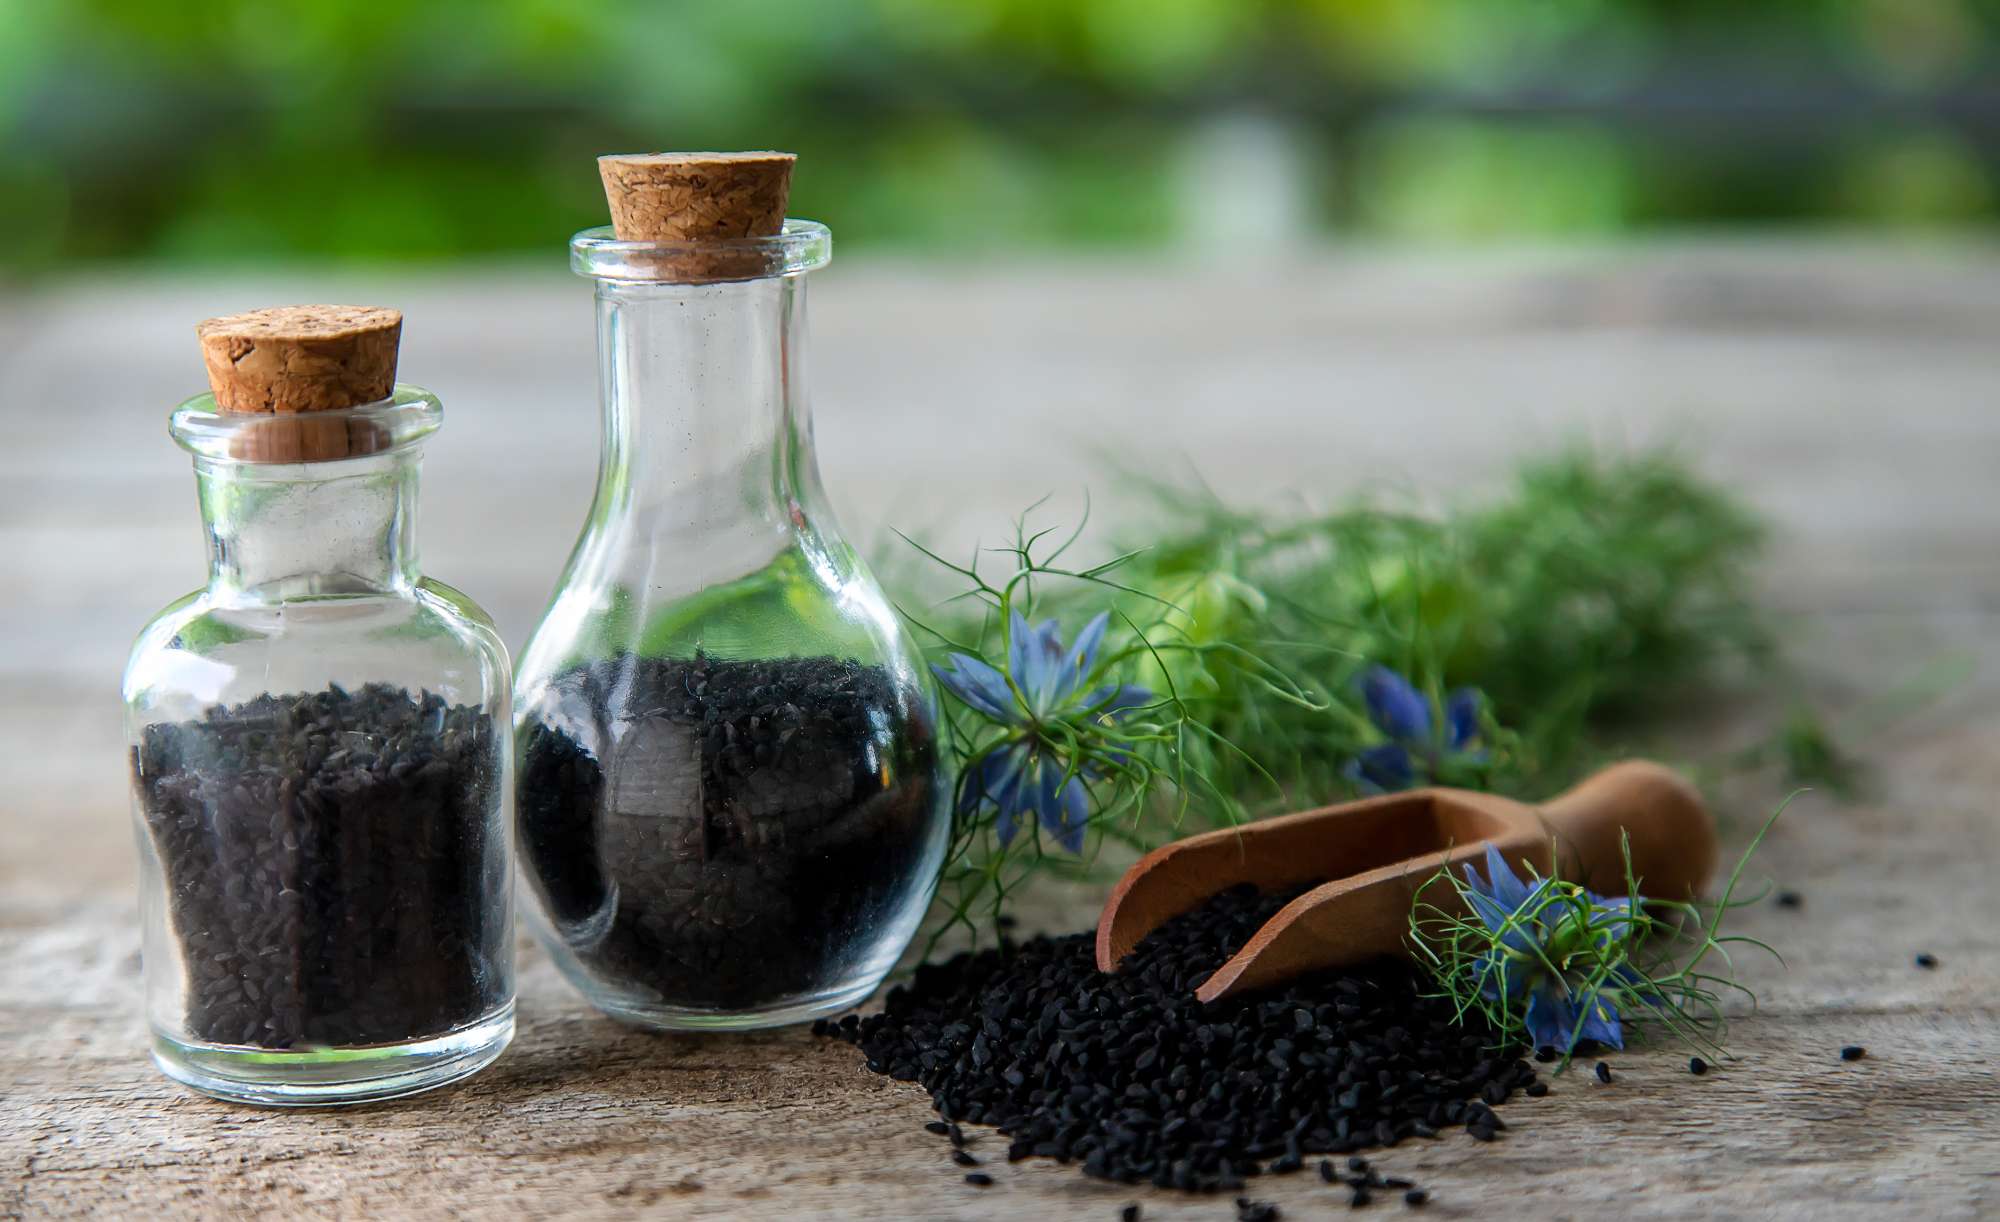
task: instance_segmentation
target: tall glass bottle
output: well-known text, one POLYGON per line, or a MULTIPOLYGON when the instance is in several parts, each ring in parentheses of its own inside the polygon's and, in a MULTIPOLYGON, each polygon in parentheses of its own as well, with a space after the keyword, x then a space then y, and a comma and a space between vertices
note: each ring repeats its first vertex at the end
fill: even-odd
MULTIPOLYGON (((413 385, 389 387, 393 354, 376 403, 291 414, 232 410, 205 393, 173 413, 172 436, 192 454, 210 564, 207 586, 164 609, 137 638, 123 681, 139 857, 146 987, 155 1061, 172 1077, 218 1097, 264 1104, 346 1103, 392 1097, 453 1081, 492 1062, 513 1035, 514 1005, 509 835, 511 756, 509 659, 488 617, 460 592, 419 575, 416 518, 420 449, 443 419, 438 399, 413 385)), ((321 394, 292 380, 319 352, 253 394, 321 394)), ((314 345, 331 306, 294 323, 314 345)))
POLYGON ((818 477, 806 390, 805 277, 830 257, 825 227, 796 219, 767 237, 627 242, 600 228, 574 238, 571 265, 596 283, 604 445, 595 502, 557 590, 520 663, 516 704, 519 769, 518 837, 525 874, 546 918, 540 932, 562 970, 599 1008, 624 1021, 659 1028, 756 1027, 804 1020, 857 1003, 879 983, 913 935, 931 894, 948 832, 929 691, 911 644, 867 569, 840 535, 818 477))

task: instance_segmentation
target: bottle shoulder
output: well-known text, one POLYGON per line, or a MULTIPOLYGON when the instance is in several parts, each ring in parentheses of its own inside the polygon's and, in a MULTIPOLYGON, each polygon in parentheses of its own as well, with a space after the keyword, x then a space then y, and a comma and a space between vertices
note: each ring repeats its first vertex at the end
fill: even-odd
POLYGON ((272 602, 232 601, 201 590, 169 605, 143 628, 129 656, 122 685, 124 700, 135 713, 160 706, 183 710, 270 694, 379 683, 437 692, 458 703, 491 704, 510 687, 511 677, 507 652, 490 617, 466 596, 449 586, 425 580, 407 589, 376 594, 272 602))
POLYGON ((577 565, 558 587, 519 665, 524 674, 559 669, 578 661, 622 652, 653 657, 691 657, 698 653, 740 658, 819 654, 878 661, 910 651, 902 626, 878 584, 848 546, 810 536, 789 535, 773 550, 723 568, 674 565, 664 552, 647 557, 647 563, 577 565))
POLYGON ((486 610, 456 587, 429 577, 420 578, 414 589, 416 600, 430 608, 440 619, 454 624, 463 629, 469 638, 484 649, 497 652, 504 657, 507 651, 495 622, 486 610))

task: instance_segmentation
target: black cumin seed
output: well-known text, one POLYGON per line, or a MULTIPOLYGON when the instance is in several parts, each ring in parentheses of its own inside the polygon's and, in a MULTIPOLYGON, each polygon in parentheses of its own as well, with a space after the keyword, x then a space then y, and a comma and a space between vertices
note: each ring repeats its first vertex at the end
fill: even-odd
POLYGON ((1127 1203, 1120 1211, 1121 1222, 1138 1222, 1141 1216, 1141 1206, 1137 1203, 1127 1203))
POLYGON ((994 1183, 993 1177, 988 1174, 975 1172, 966 1174, 963 1182, 978 1187, 991 1187, 994 1183))
POLYGON ((978 1159, 962 1149, 954 1149, 951 1153, 952 1160, 959 1166, 972 1167, 980 1165, 978 1159))
POLYGON ((1599 1081, 1607 1084, 1614 1081, 1613 1075, 1607 1062, 1598 1061, 1595 1066, 1595 1074, 1599 1081))
POLYGON ((1538 1081, 1528 1085, 1523 1092, 1530 1097, 1538 1098, 1546 1096, 1549 1092, 1549 1087, 1546 1083, 1538 1081))
POLYGON ((1353 1187, 1350 1199, 1350 1208, 1361 1208, 1369 1205, 1373 1199, 1368 1187, 1353 1187))
POLYGON ((937 739, 923 705, 884 668, 831 656, 762 659, 654 658, 623 652, 560 673, 520 722, 516 789, 518 861, 558 937, 605 984, 674 1005, 737 1010, 823 987, 833 966, 855 953, 851 931, 868 926, 906 895, 931 840, 926 818, 937 739))
POLYGON ((1422 1206, 1429 1200, 1429 1194, 1423 1189, 1412 1189, 1404 1194, 1405 1204, 1413 1207, 1422 1206))
POLYGON ((1841 1047, 1840 1056, 1843 1061, 1853 1062, 1863 1059, 1867 1054, 1865 1047, 1855 1045, 1841 1047))
POLYGON ((169 921, 180 937, 183 1017, 189 1032, 203 1041, 278 1050, 397 1043, 479 1022, 501 1006, 513 947, 504 905, 495 903, 494 881, 509 869, 499 808, 502 765, 499 731, 486 711, 375 682, 351 692, 335 685, 312 693, 262 694, 236 705, 216 705, 194 720, 149 724, 128 758, 139 809, 164 879, 169 921))
POLYGON ((1321 1159, 1318 1165, 1318 1173, 1323 1181, 1330 1184, 1338 1181, 1338 1175, 1331 1161, 1327 1159, 1321 1159))
POLYGON ((1369 1160, 1355 1155, 1347 1160, 1347 1166, 1349 1170, 1357 1172, 1366 1172, 1370 1166, 1369 1160))
POLYGON ((1927 952, 1916 955, 1915 960, 1916 966, 1926 969, 1933 969, 1937 967, 1939 962, 1935 955, 1927 952))
POLYGON ((927 1123, 923 1126, 928 1132, 936 1135, 943 1136, 947 1134, 949 1130, 949 1126, 943 1121, 932 1121, 927 1123))
POLYGON ((1776 894, 1775 901, 1778 906, 1789 909, 1799 909, 1803 903, 1803 897, 1799 892, 1791 890, 1781 890, 1776 894))
MULTIPOLYGON (((1408 965, 1390 963, 1299 978, 1271 990, 1208 1006, 1195 1002, 1191 991, 1289 898, 1237 887, 1162 925, 1111 975, 1094 968, 1094 934, 1037 937, 919 967, 910 980, 889 992, 881 1012, 834 1031, 895 1078, 921 1084, 944 1119, 989 1125, 1004 1133, 1008 1161, 1039 1156, 1077 1163, 1088 1177, 1193 1192, 1236 1191, 1251 1175, 1302 1169, 1309 1155, 1348 1154, 1461 1125, 1488 1142, 1506 1127, 1489 1105, 1537 1082, 1519 1047, 1494 1052, 1495 1032, 1475 1023, 1459 1025, 1449 1002, 1428 996, 1429 984, 1408 965)), ((1367 1158, 1350 1160, 1371 1192, 1367 1158)))
POLYGON ((1710 1065, 1700 1057, 1696 1056, 1689 1059, 1688 1066, 1690 1073, 1698 1076, 1706 1073, 1710 1065))

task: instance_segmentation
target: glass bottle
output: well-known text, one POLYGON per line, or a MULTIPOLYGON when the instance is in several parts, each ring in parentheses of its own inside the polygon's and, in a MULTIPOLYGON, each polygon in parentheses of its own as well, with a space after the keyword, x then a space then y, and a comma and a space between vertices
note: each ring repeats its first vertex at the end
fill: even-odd
POLYGON ((929 687, 898 618, 834 521, 818 476, 806 390, 805 275, 829 260, 830 234, 819 224, 791 219, 773 236, 677 243, 619 241, 604 227, 572 240, 572 268, 595 281, 604 443, 595 501, 554 597, 520 662, 516 699, 521 860, 545 920, 539 932, 562 970, 602 1011, 651 1028, 751 1028, 805 1020, 856 1004, 876 987, 911 939, 932 894, 949 830, 929 687))
POLYGON ((418 574, 416 511, 421 445, 441 425, 442 405, 423 389, 399 384, 386 402, 304 416, 243 415, 219 410, 211 393, 187 401, 171 418, 172 437, 193 456, 210 564, 208 586, 167 607, 139 635, 123 680, 141 879, 146 994, 156 1062, 171 1077, 220 1098, 275 1105, 357 1102, 403 1095, 454 1081, 492 1062, 511 1039, 514 1021, 510 854, 511 742, 509 661, 490 619, 463 594, 418 574))

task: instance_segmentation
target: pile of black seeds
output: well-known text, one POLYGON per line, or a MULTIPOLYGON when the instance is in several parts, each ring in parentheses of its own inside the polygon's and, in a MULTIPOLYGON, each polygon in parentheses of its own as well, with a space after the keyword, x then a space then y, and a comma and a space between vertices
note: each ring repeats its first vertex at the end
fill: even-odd
MULTIPOLYGON (((1155 930, 1114 975, 1096 971, 1092 934, 1044 937, 919 968, 910 984, 891 991, 882 1013, 815 1028, 860 1045, 872 1070, 923 1084, 946 1121, 991 1124, 1010 1138, 1009 1161, 1036 1155, 1079 1164, 1093 1177, 1193 1191, 1235 1190, 1254 1174, 1298 1171, 1309 1154, 1352 1152, 1463 1127, 1474 1138, 1491 1141, 1505 1125, 1492 1109, 1536 1081, 1536 1071, 1512 1052, 1495 1053, 1491 1029, 1454 1023, 1452 1010, 1408 964, 1386 963, 1355 972, 1318 974, 1248 997, 1202 1006, 1192 991, 1288 899, 1239 886, 1155 930)), ((1364 1170, 1351 1186, 1362 1204, 1373 1185, 1364 1170)))
POLYGON ((481 710, 373 683, 352 694, 336 686, 311 694, 264 695, 238 705, 213 707, 201 720, 147 726, 131 760, 139 803, 163 875, 169 920, 183 953, 188 1031, 202 1041, 276 1049, 397 1043, 444 1033, 480 1020, 504 1002, 511 989, 511 917, 506 899, 507 859, 500 786, 502 761, 495 721, 481 710))
POLYGON ((630 995, 673 1006, 738 1010, 826 987, 852 972, 854 959, 877 950, 871 936, 888 914, 926 883, 926 853, 934 846, 935 740, 926 709, 882 668, 826 656, 748 661, 644 658, 623 653, 561 674, 521 724, 518 818, 522 857, 556 933, 595 977, 630 995))

